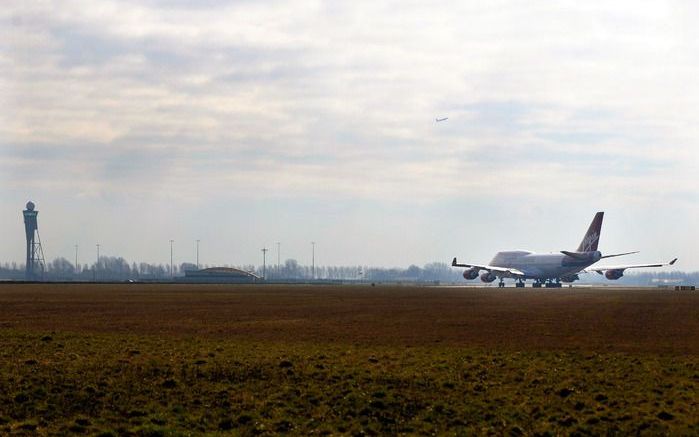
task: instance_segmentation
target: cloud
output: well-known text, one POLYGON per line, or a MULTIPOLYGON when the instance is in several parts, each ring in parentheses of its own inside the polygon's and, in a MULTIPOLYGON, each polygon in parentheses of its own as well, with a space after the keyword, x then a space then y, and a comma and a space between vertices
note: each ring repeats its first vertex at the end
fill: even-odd
POLYGON ((99 200, 132 194, 140 198, 176 198, 185 207, 201 203, 202 197, 377 202, 424 207, 494 200, 534 204, 578 202, 591 205, 602 198, 652 210, 659 197, 687 209, 686 200, 697 198, 691 177, 699 164, 699 131, 694 120, 699 98, 695 84, 697 32, 688 18, 689 3, 513 2, 354 2, 350 3, 217 1, 68 1, 60 3, 14 1, 0 13, 0 181, 12 196, 30 188, 65 197, 70 191, 99 200), (30 179, 17 182, 34 168, 42 168, 30 179), (449 116, 447 123, 434 124, 435 116, 449 116))

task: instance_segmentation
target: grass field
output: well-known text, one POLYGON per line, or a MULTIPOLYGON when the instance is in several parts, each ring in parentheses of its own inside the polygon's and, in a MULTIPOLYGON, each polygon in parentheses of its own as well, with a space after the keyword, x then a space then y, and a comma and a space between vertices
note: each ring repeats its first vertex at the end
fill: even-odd
POLYGON ((655 290, 588 289, 538 290, 401 287, 157 285, 5 285, 0 285, 0 434, 30 434, 179 435, 208 433, 263 434, 503 434, 514 435, 630 433, 698 435, 699 431, 699 293, 655 290))

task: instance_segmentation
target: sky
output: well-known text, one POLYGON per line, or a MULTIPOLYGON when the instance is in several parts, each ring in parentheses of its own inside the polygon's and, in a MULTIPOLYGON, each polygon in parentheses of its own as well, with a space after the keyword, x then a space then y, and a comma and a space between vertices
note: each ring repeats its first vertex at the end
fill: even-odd
POLYGON ((697 217, 699 213, 699 52, 698 5, 689 1, 361 1, 86 1, 8 1, 0 11, 0 261, 24 261, 22 210, 29 199, 36 203, 45 256, 74 258, 74 245, 79 245, 79 263, 93 263, 98 242, 102 254, 140 261, 169 263, 171 238, 176 262, 193 262, 198 238, 202 264, 262 264, 261 248, 269 246, 268 258, 291 258, 310 265, 313 240, 318 265, 405 266, 459 260, 485 264, 497 250, 522 249, 545 252, 576 248, 596 210, 606 212, 599 249, 607 253, 641 250, 623 261, 632 263, 665 261, 678 256, 677 270, 699 270, 697 217))

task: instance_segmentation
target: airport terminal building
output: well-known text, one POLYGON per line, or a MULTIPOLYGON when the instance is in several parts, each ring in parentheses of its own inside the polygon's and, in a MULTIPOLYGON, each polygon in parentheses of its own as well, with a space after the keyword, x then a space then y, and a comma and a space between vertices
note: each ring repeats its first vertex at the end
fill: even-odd
POLYGON ((238 269, 226 267, 215 267, 197 270, 186 270, 184 277, 180 279, 182 282, 193 283, 254 283, 262 280, 262 278, 252 273, 238 269))

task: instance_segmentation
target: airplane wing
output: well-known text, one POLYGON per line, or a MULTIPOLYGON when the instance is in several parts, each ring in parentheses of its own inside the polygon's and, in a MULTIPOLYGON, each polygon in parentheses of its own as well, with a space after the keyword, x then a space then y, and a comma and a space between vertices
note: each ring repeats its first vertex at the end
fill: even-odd
POLYGON ((526 274, 520 270, 512 268, 508 268, 493 266, 484 265, 468 264, 463 264, 457 263, 457 259, 455 257, 452 262, 452 267, 478 268, 482 270, 486 270, 491 272, 508 275, 513 278, 526 276, 526 274))
POLYGON ((623 253, 607 255, 602 256, 601 259, 615 257, 624 256, 628 255, 635 254, 639 253, 639 251, 633 251, 631 252, 623 253))
POLYGON ((594 266, 582 271, 584 273, 597 272, 595 273, 603 274, 603 272, 611 270, 623 270, 637 268, 648 268, 661 267, 673 265, 677 261, 677 257, 671 261, 667 263, 640 264, 632 265, 605 266, 600 266, 596 267, 594 266))

